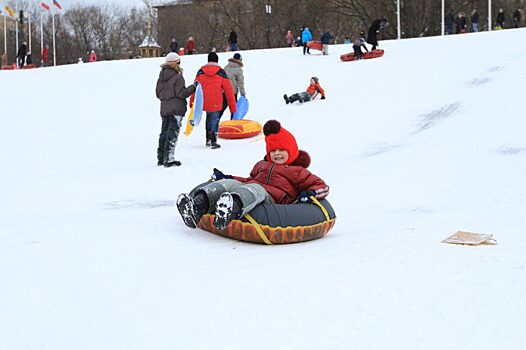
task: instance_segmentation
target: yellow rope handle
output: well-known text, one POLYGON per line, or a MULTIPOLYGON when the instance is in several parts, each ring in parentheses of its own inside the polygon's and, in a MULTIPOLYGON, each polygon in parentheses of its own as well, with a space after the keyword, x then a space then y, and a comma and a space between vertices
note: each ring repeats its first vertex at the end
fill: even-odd
POLYGON ((254 226, 257 232, 263 241, 268 245, 272 245, 272 244, 269 239, 268 239, 258 223, 257 223, 253 217, 248 214, 247 213, 244 217, 254 226))
POLYGON ((330 217, 327 211, 319 201, 313 196, 310 197, 310 198, 314 204, 318 206, 321 209, 324 214, 327 221, 330 221, 330 217))

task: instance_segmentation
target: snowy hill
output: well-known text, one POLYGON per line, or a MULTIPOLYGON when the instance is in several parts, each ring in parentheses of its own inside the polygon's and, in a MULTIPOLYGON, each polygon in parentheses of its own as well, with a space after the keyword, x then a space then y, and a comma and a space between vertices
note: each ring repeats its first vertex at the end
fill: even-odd
MULTIPOLYGON (((181 136, 176 154, 184 166, 174 169, 157 168, 155 154, 160 122, 154 88, 162 58, 65 66, 28 71, 0 71, 2 110, 0 121, 0 349, 498 349, 524 349, 526 322, 526 243, 524 227, 526 210, 526 120, 524 110, 526 59, 526 29, 468 35, 380 42, 386 53, 382 59, 340 63, 339 54, 352 51, 352 46, 331 46, 329 56, 303 56, 300 48, 243 52, 247 95, 252 105, 248 118, 258 120, 279 119, 314 160, 311 169, 331 186, 330 200, 338 216, 335 228, 323 239, 301 244, 270 247, 239 242, 185 227, 174 207, 176 196, 209 177, 214 166, 228 173, 245 176, 264 153, 264 140, 220 141, 223 147, 215 152, 204 148, 204 126, 188 138, 181 136), (474 247, 444 245, 441 240, 459 230, 493 233, 499 245, 474 247), (281 95, 304 90, 314 74, 327 92, 327 100, 297 105, 285 105, 281 95)), ((207 56, 183 57, 186 81, 191 81, 207 56)), ((229 55, 220 54, 220 64, 225 65, 229 55)))

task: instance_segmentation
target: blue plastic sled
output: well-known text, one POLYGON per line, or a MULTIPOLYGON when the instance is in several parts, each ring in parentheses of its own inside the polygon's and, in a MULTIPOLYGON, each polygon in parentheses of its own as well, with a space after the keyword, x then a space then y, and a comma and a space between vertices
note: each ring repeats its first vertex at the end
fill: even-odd
POLYGON ((233 120, 238 120, 243 119, 246 115, 247 113, 249 108, 249 104, 248 99, 244 96, 242 96, 238 99, 236 107, 236 111, 233 116, 233 120))
POLYGON ((203 103, 204 101, 202 88, 200 84, 199 84, 195 92, 194 106, 193 125, 195 127, 199 125, 202 118, 203 110, 203 103))

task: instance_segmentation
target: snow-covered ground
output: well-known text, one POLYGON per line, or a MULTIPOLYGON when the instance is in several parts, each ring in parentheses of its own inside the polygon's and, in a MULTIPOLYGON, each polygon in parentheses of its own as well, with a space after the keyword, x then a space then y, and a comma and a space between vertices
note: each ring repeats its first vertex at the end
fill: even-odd
MULTIPOLYGON (((176 154, 184 166, 168 169, 157 167, 155 155, 160 122, 154 88, 162 59, 129 60, 0 73, 0 349, 508 349, 524 349, 526 342, 526 115, 524 111, 526 66, 526 30, 509 30, 497 32, 386 42, 380 44, 387 51, 382 59, 343 63, 338 55, 352 50, 351 46, 331 46, 329 56, 303 56, 300 48, 244 52, 246 87, 251 106, 248 118, 262 122, 276 118, 292 132, 314 161, 310 169, 332 186, 329 198, 338 216, 335 228, 323 239, 301 244, 278 246, 247 244, 185 227, 174 206, 176 196, 209 177, 214 166, 228 173, 245 176, 265 152, 262 138, 222 142, 221 150, 205 149, 203 125, 188 138, 181 136, 176 154), (311 76, 318 76, 327 93, 327 100, 286 106, 281 95, 304 90, 311 76), (441 240, 459 230, 494 234, 499 245, 475 247, 444 245, 441 240)), ((191 81, 206 55, 183 57, 186 81, 191 81)), ((229 54, 220 54, 220 64, 225 65, 229 54)))

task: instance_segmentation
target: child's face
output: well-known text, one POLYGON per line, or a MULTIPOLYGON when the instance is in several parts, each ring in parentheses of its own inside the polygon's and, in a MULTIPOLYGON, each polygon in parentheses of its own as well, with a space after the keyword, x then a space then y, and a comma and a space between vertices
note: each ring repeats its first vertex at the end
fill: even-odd
POLYGON ((289 154, 287 150, 279 149, 275 150, 270 152, 270 157, 272 162, 278 164, 286 164, 289 158, 289 154))
POLYGON ((315 85, 316 83, 314 79, 310 79, 310 83, 311 85, 315 85))

